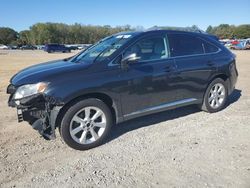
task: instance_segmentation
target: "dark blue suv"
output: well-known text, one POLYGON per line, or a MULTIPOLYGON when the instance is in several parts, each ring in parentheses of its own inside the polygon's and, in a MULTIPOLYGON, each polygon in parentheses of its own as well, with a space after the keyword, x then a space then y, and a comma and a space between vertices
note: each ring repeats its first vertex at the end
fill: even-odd
POLYGON ((58 126, 62 139, 71 147, 79 150, 83 150, 95 147, 103 143, 114 124, 138 117, 182 106, 195 104, 201 109, 210 113, 216 112, 224 108, 228 97, 234 89, 238 76, 235 59, 235 55, 223 46, 213 37, 207 34, 177 31, 158 30, 156 31, 119 33, 105 38, 84 51, 72 57, 63 60, 59 60, 33 66, 25 69, 16 74, 11 80, 7 90, 10 95, 9 106, 16 107, 19 121, 27 121, 47 139, 55 139, 55 130, 58 126))
POLYGON ((71 52, 71 49, 65 46, 66 45, 56 44, 46 44, 44 48, 44 52, 45 51, 49 53, 56 52, 63 52, 61 53, 71 52))

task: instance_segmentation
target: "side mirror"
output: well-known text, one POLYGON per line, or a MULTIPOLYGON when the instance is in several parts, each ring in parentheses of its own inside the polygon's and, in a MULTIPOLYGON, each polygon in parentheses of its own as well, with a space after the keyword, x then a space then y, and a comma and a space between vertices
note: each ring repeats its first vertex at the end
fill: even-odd
POLYGON ((130 54, 124 57, 121 61, 122 64, 126 64, 130 63, 135 62, 141 58, 139 57, 137 57, 136 53, 131 53, 133 54, 130 54))

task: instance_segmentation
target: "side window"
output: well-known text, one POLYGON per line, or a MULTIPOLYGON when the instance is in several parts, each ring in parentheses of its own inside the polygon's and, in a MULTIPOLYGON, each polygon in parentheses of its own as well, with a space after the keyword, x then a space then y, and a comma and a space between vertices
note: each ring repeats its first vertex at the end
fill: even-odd
POLYGON ((203 45, 204 47, 205 53, 213 53, 219 51, 219 48, 212 44, 206 41, 203 41, 203 45))
POLYGON ((168 34, 168 38, 170 47, 170 53, 172 57, 183 56, 187 55, 191 55, 204 54, 203 43, 202 45, 202 40, 194 36, 186 34, 168 34))
POLYGON ((167 48, 166 44, 166 40, 165 37, 155 36, 153 37, 151 37, 140 40, 135 44, 130 47, 125 51, 124 56, 135 53, 137 57, 141 58, 140 59, 139 61, 144 61, 161 59, 169 57, 168 56, 167 48))

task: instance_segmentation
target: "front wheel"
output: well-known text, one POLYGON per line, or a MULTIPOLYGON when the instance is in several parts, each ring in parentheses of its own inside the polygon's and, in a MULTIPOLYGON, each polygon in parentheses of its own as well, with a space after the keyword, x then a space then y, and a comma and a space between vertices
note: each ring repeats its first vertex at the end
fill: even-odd
POLYGON ((86 150, 100 145, 104 142, 107 137, 112 125, 112 116, 110 110, 105 103, 97 99, 87 99, 81 101, 74 104, 68 109, 63 118, 61 123, 60 132, 62 137, 66 144, 72 148, 79 150, 86 150))
POLYGON ((204 96, 203 103, 201 108, 205 111, 211 113, 217 112, 223 109, 225 106, 228 95, 228 90, 227 85, 225 81, 219 78, 217 78, 213 80, 208 87, 204 96))

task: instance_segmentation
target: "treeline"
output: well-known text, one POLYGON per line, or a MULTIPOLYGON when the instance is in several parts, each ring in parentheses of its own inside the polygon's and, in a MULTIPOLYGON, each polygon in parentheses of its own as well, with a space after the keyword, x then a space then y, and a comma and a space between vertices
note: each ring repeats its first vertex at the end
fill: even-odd
POLYGON ((49 43, 70 44, 89 44, 94 43, 102 38, 103 38, 114 33, 135 29, 128 25, 124 26, 116 27, 112 27, 108 25, 104 26, 100 26, 84 25, 79 24, 69 25, 61 23, 38 23, 32 26, 31 26, 29 30, 25 30, 20 32, 19 33, 10 28, 0 27, 0 44, 24 45, 27 44, 40 45, 49 43))
MULTIPOLYGON (((143 27, 139 27, 133 28, 129 25, 117 27, 112 27, 108 25, 104 26, 97 26, 77 24, 70 25, 61 23, 37 23, 30 27, 30 29, 19 32, 19 33, 14 30, 10 28, 0 27, 0 44, 10 45, 19 45, 19 46, 27 44, 40 45, 49 43, 72 44, 89 44, 94 43, 102 38, 103 38, 114 33, 131 30, 143 29, 143 27)), ((250 38, 250 25, 241 25, 237 26, 225 24, 221 24, 221 25, 213 27, 209 26, 206 31, 211 34, 217 35, 220 39, 227 38, 231 39, 234 38, 250 38)), ((180 27, 159 27, 165 29, 170 29, 191 31, 200 30, 195 24, 194 26, 182 28, 180 27)), ((155 26, 150 29, 159 28, 155 26)))
POLYGON ((250 38, 250 24, 240 25, 238 26, 226 24, 221 24, 221 25, 213 27, 211 26, 208 27, 206 31, 208 33, 213 34, 217 36, 221 39, 243 39, 250 38))

